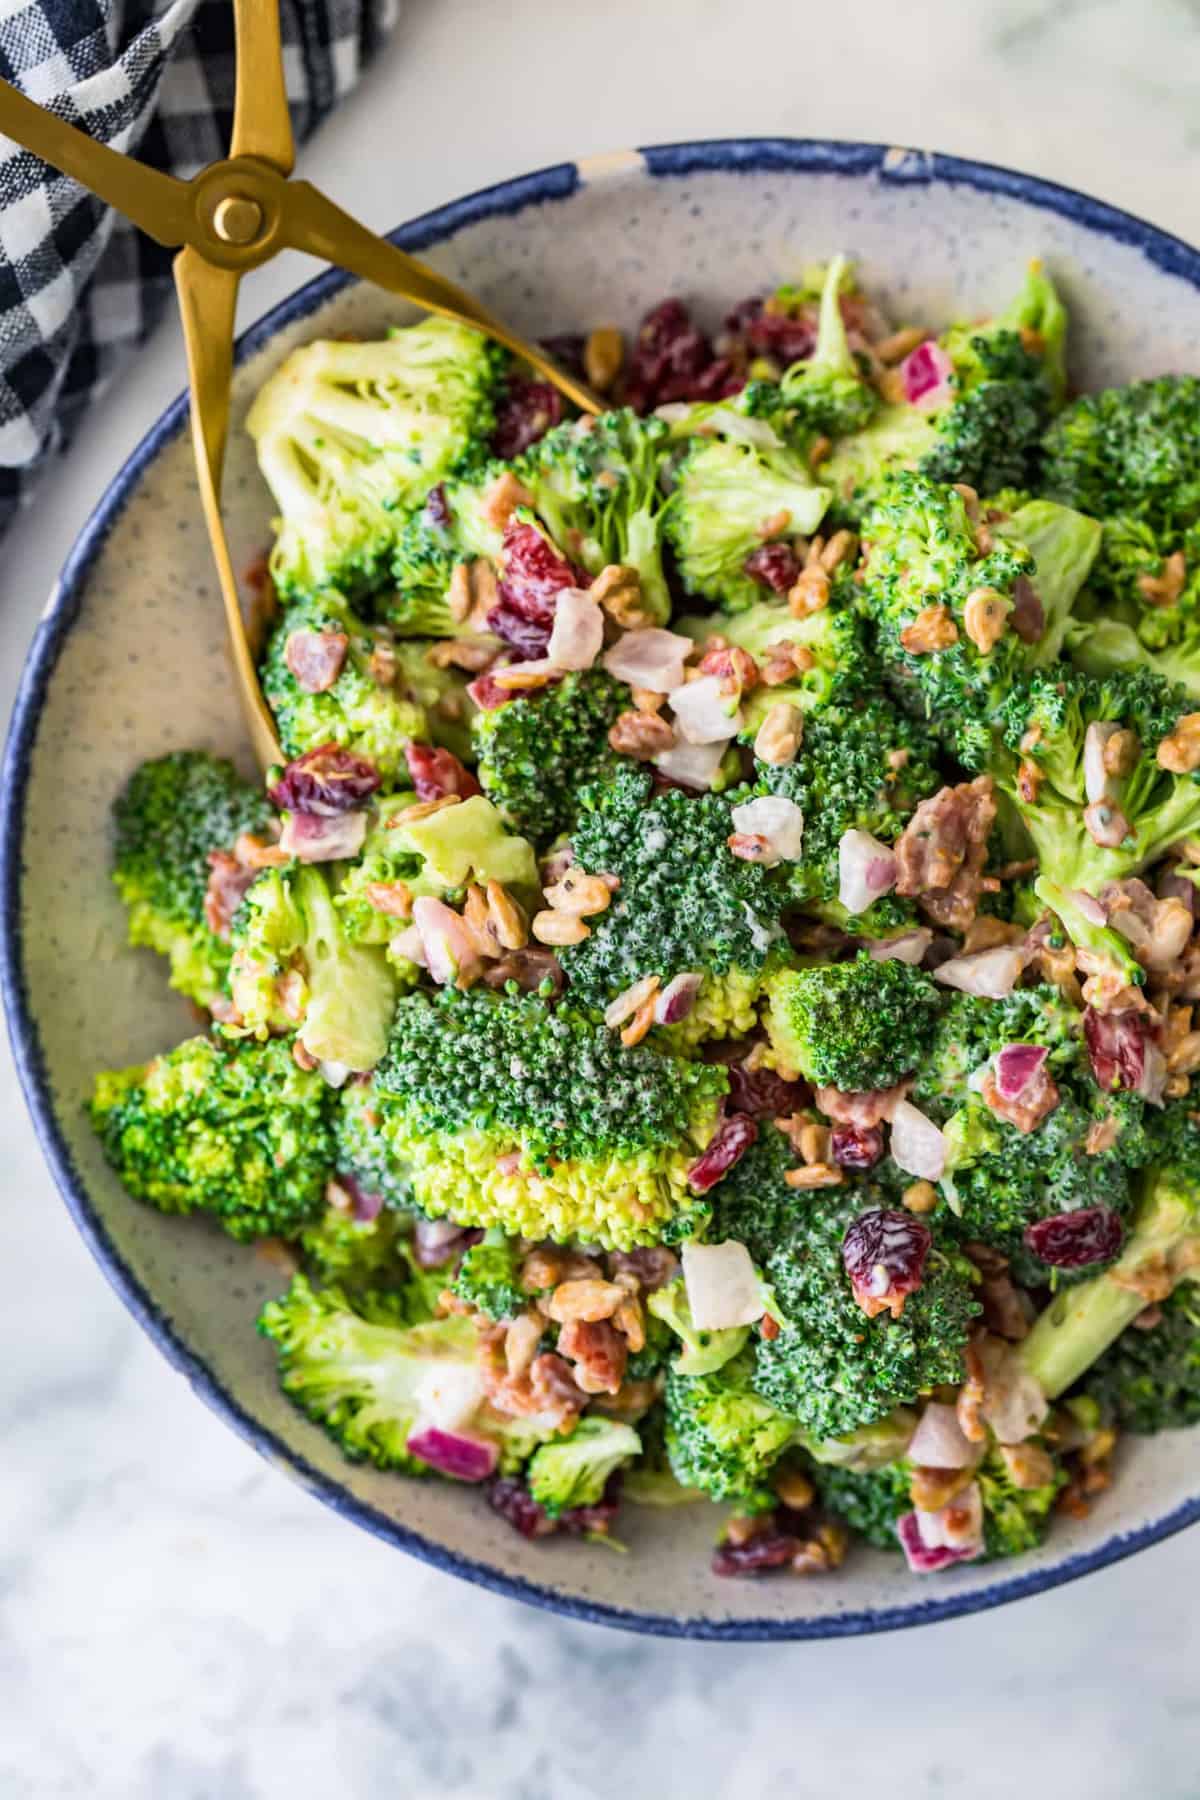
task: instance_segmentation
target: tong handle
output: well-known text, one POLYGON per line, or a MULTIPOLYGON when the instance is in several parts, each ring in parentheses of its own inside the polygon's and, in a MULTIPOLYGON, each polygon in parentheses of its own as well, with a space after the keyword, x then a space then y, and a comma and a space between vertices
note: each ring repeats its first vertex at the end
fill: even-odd
POLYGON ((279 0, 234 0, 235 32, 235 96, 230 157, 251 156, 268 163, 286 177, 294 168, 295 152, 285 81, 280 25, 279 0))

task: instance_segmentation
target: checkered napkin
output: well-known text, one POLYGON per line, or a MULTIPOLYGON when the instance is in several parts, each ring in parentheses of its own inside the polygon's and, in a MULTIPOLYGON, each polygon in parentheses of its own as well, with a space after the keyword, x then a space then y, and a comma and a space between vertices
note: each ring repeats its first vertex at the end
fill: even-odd
MULTIPOLYGON (((85 408, 158 321, 173 292, 170 251, 154 243, 71 181, 0 137, 0 533, 5 529, 47 457, 66 445, 85 408)), ((185 179, 227 152, 232 119, 234 64, 233 15, 229 0, 0 0, 0 76, 101 140, 185 179)), ((305 139, 352 86, 394 20, 398 0, 281 0, 287 84, 296 138, 305 139)))

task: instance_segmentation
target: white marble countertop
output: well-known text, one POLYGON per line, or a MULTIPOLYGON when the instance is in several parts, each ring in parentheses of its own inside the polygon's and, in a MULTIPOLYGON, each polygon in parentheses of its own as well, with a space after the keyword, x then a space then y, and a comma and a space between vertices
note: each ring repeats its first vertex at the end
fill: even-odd
MULTIPOLYGON (((945 1794, 1004 1800, 1026 1793, 1194 1800, 1200 1788, 1196 1531, 1084 1582, 1009 1609, 902 1637, 785 1648, 662 1644, 562 1622, 435 1574, 341 1522, 260 1461, 189 1393, 111 1295, 54 1196, 4 1051, 0 1151, 6 1175, 0 1212, 0 1792, 4 1800, 426 1800, 587 1800, 614 1792, 665 1800, 731 1800, 785 1793, 804 1800, 885 1787, 897 1800, 945 1794)), ((1038 170, 1200 238, 1200 11, 1193 0, 907 0, 844 0, 822 9, 778 0, 609 0, 602 6, 487 0, 404 0, 404 24, 361 93, 307 155, 306 171, 379 228, 500 176, 629 142, 744 133, 830 135, 924 144, 1038 170)), ((177 332, 169 327, 87 429, 0 557, 0 684, 9 699, 38 612, 74 533, 119 462, 184 378, 177 332)), ((261 272, 247 286, 247 319, 290 289, 305 271, 294 262, 261 272)))

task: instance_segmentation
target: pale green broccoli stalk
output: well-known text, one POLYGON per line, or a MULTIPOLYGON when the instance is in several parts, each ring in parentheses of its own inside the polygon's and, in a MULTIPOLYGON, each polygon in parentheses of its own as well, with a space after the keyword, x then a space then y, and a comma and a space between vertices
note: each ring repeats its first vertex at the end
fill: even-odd
POLYGON ((1094 518, 1043 499, 1023 504, 1007 518, 992 525, 994 535, 1031 553, 1036 564, 1032 582, 1045 621, 1040 636, 1029 647, 1029 666, 1044 666, 1058 659, 1071 623, 1071 613, 1099 553, 1103 528, 1094 518))
POLYGON ((456 668, 442 665, 433 659, 438 647, 435 640, 402 639, 391 646, 396 666, 396 687, 425 712, 428 723, 428 735, 433 744, 449 749, 462 760, 471 758, 471 722, 477 709, 468 691, 468 677, 456 668))
POLYGON ((878 393, 866 380, 850 348, 840 302, 849 266, 843 255, 831 260, 822 285, 816 347, 810 359, 792 364, 781 377, 779 399, 789 416, 789 431, 809 431, 837 438, 864 428, 878 407, 878 393))
POLYGON ((330 742, 372 761, 387 786, 408 784, 404 751, 408 742, 429 740, 429 723, 422 705, 403 685, 389 632, 362 621, 339 596, 328 593, 289 606, 271 637, 260 671, 263 692, 275 720, 281 746, 288 761, 330 742), (313 692, 316 682, 329 683, 313 692))
POLYGON ((371 1069, 384 1053, 396 995, 396 980, 381 949, 350 941, 344 933, 325 874, 319 868, 294 863, 262 872, 248 893, 235 924, 230 991, 239 1020, 226 1029, 263 1038, 270 1032, 296 1032, 301 1045, 318 1061, 356 1072, 371 1069))
POLYGON ((107 1157, 130 1194, 167 1213, 210 1212, 234 1238, 245 1240, 271 1235, 290 1235, 320 1215, 335 1155, 330 1121, 335 1097, 319 1072, 300 1070, 284 1042, 228 1044, 198 1036, 143 1065, 97 1076, 89 1114, 107 1157))
POLYGON ((507 360, 506 354, 470 327, 431 317, 374 342, 320 341, 296 349, 259 391, 246 422, 256 443, 260 467, 280 513, 270 567, 276 586, 285 597, 333 586, 349 596, 372 592, 385 582, 390 558, 407 513, 470 452, 481 453, 495 422, 494 400, 507 360))
POLYGON ((670 1365, 683 1376, 697 1376, 715 1373, 740 1352, 750 1339, 750 1328, 746 1326, 701 1330, 694 1324, 684 1281, 679 1278, 647 1295, 645 1304, 650 1315, 666 1324, 683 1346, 670 1365))
POLYGON ((607 565, 617 564, 635 568, 641 581, 642 609, 656 625, 668 622, 672 602, 662 567, 660 521, 667 497, 660 480, 669 438, 667 424, 656 418, 642 419, 625 409, 563 424, 548 433, 515 464, 517 475, 532 496, 533 506, 555 542, 563 546, 593 576, 607 565))
POLYGON ((405 920, 389 909, 390 897, 382 891, 403 883, 411 898, 457 896, 471 883, 500 882, 525 903, 537 899, 538 877, 535 853, 528 840, 509 831, 491 802, 478 793, 422 819, 399 823, 399 816, 414 804, 411 791, 386 797, 378 803, 359 858, 345 870, 333 899, 345 938, 356 944, 385 944, 405 927, 405 920))
POLYGON ((432 997, 417 992, 399 1000, 388 1053, 371 1084, 379 1157, 411 1182, 415 1204, 427 1214, 468 1226, 498 1226, 511 1236, 586 1241, 617 1249, 659 1241, 664 1229, 697 1211, 688 1173, 715 1130, 727 1079, 723 1069, 658 1054, 645 1045, 627 1049, 603 1026, 565 1004, 551 1010, 540 998, 445 990, 432 997))
POLYGON ((745 571, 746 561, 770 539, 814 533, 829 501, 829 489, 815 485, 807 465, 787 451, 757 448, 750 443, 699 438, 679 465, 665 519, 665 530, 675 550, 677 570, 685 591, 736 613, 762 599, 762 585, 745 571))
POLYGON ((273 815, 265 796, 238 775, 231 764, 201 751, 178 751, 140 765, 114 805, 113 881, 128 910, 129 944, 151 948, 169 958, 171 986, 207 1009, 223 990, 230 958, 227 930, 220 936, 209 921, 206 900, 215 855, 231 857, 240 834, 264 832, 273 815))
POLYGON ((544 1444, 533 1453, 525 1475, 531 1496, 552 1519, 573 1508, 594 1506, 600 1501, 611 1475, 641 1453, 641 1439, 632 1426, 617 1421, 588 1416, 579 1420, 569 1438, 544 1444))
POLYGON ((713 1373, 689 1377, 673 1369, 668 1371, 665 1394, 667 1453, 674 1476, 685 1487, 699 1489, 715 1501, 735 1502, 742 1512, 770 1510, 777 1502, 768 1480, 772 1469, 797 1436, 797 1423, 753 1390, 754 1354, 748 1347, 713 1373))

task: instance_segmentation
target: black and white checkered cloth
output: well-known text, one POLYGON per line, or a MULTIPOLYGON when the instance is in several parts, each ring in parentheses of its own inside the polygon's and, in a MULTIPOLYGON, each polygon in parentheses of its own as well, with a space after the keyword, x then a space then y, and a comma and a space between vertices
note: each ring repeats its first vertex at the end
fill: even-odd
MULTIPOLYGON (((83 412, 132 349, 146 338, 172 295, 171 251, 160 247, 73 183, 0 136, 0 533, 5 529, 47 457, 65 446, 83 412)), ((0 0, 0 76, 99 139, 184 179, 229 151, 234 79, 233 13, 229 0, 0 0)), ((304 140, 348 91, 394 21, 398 0, 281 0, 287 85, 296 137, 304 140)))

